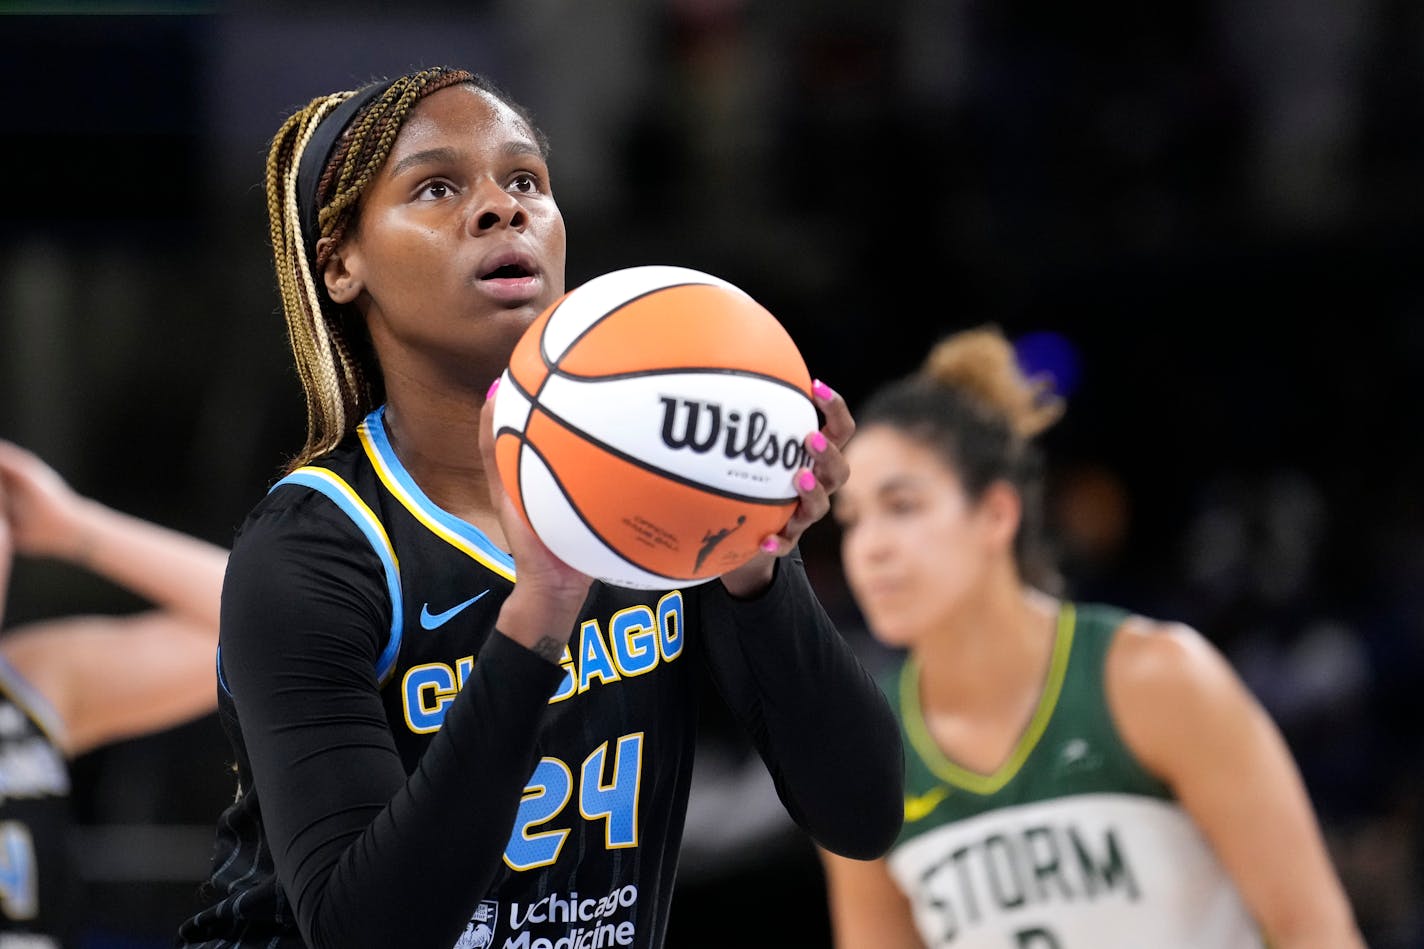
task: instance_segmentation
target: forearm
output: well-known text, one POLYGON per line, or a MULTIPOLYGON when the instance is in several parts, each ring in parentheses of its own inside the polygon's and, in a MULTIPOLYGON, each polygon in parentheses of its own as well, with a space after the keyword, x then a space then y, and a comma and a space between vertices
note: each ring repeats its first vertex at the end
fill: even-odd
MULTIPOLYGON (((303 933, 313 949, 438 945, 450 945, 499 870, 523 789, 534 764, 535 740, 542 712, 562 672, 496 634, 473 666, 472 673, 418 767, 365 826, 340 811, 288 838, 273 839, 274 846, 284 846, 292 893, 303 933)), ((342 767, 343 774, 354 775, 361 772, 342 767)))
POLYGON ((1366 949, 1366 944, 1347 912, 1344 917, 1322 927, 1300 927, 1284 933, 1270 932, 1266 934, 1267 942, 1271 949, 1366 949))
POLYGON ((4 629, 11 571, 13 559, 13 551, 7 523, 5 523, 3 510, 0 510, 0 630, 4 629))
POLYGON ((227 553, 225 549, 192 536, 140 519, 87 499, 76 505, 70 541, 55 555, 94 572, 168 610, 198 622, 217 632, 219 604, 227 553))
POLYGON ((762 597, 744 602, 715 594, 708 600, 708 655, 718 687, 760 751, 793 818, 827 850, 863 860, 880 855, 892 844, 903 817, 903 754, 897 725, 883 694, 813 596, 798 555, 781 558, 776 578, 762 597))

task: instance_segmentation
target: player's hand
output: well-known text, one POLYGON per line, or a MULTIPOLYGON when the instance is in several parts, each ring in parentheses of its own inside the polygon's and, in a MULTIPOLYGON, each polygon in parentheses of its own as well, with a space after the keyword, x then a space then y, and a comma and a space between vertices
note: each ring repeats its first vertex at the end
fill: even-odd
POLYGON ((723 575, 722 582, 733 595, 746 597, 757 594, 771 582, 775 559, 791 551, 808 528, 830 511, 830 496, 844 484, 850 473, 842 451, 855 431, 855 422, 844 400, 824 383, 815 380, 812 387, 813 400, 824 418, 823 427, 806 438, 805 445, 812 461, 812 465, 797 472, 795 478, 799 499, 790 519, 781 532, 763 539, 761 546, 763 552, 744 565, 723 575))
POLYGON ((543 654, 545 650, 539 646, 545 639, 555 639, 560 648, 568 641, 593 579, 561 561, 537 536, 519 513, 505 491, 494 459, 493 412, 498 386, 497 381, 487 395, 480 417, 480 447, 489 485, 490 497, 516 566, 517 580, 514 591, 502 608, 498 625, 502 633, 543 654))
POLYGON ((9 524, 14 553, 32 556, 55 557, 73 561, 82 561, 84 552, 84 530, 83 511, 87 500, 75 492, 58 473, 35 454, 8 441, 0 440, 0 484, 4 515, 9 524))

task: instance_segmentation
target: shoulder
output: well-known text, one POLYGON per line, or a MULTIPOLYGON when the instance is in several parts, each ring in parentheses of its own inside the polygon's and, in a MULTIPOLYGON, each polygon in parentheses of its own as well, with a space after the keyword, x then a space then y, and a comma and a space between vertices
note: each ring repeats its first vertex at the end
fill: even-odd
POLYGON ((382 527, 367 505, 358 498, 342 478, 335 479, 347 488, 332 488, 299 480, 279 482, 252 508, 236 532, 228 562, 223 595, 225 624, 239 602, 259 614, 278 603, 297 604, 312 603, 312 590, 333 591, 339 589, 358 594, 357 601, 383 611, 389 608, 387 590, 396 558, 382 527))
POLYGON ((1158 775, 1171 776, 1173 756, 1198 741, 1210 741, 1223 730, 1233 727, 1244 709, 1245 691, 1228 661, 1204 635, 1186 624, 1130 615, 1117 627, 1106 661, 1105 683, 1108 705, 1125 742, 1158 775))
POLYGON ((49 631, 43 623, 8 632, 0 640, 0 700, 14 704, 30 717, 58 747, 68 742, 64 716, 59 709, 65 658, 64 650, 68 643, 44 635, 49 631))
POLYGON ((1216 647, 1196 629, 1184 623, 1158 620, 1128 613, 1116 628, 1108 655, 1109 683, 1126 691, 1152 693, 1165 688, 1172 697, 1184 697, 1182 693, 1210 687, 1217 682, 1222 673, 1230 671, 1225 659, 1216 647))
POLYGON ((325 540, 338 546, 348 544, 352 538, 363 534, 362 520, 375 518, 356 486, 358 479, 349 464, 333 465, 324 460, 318 465, 304 467, 276 481, 250 510, 236 532, 233 552, 236 557, 240 549, 282 543, 313 544, 325 540))
POLYGON ((1135 614, 1124 615, 1114 632, 1109 654, 1110 676, 1124 684, 1169 685, 1185 677, 1189 679, 1194 666, 1207 660, 1216 651, 1195 628, 1182 623, 1158 620, 1135 614))

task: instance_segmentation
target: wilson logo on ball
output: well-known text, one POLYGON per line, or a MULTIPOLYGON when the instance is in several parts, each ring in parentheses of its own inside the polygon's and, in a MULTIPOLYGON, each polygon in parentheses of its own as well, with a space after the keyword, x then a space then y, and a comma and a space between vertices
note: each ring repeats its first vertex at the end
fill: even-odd
POLYGON ((804 442, 819 426, 804 359, 784 327, 746 292, 720 278, 687 268, 651 266, 611 271, 571 291, 535 319, 516 346, 497 393, 494 414, 496 465, 510 499, 545 545, 568 564, 608 583, 642 589, 668 589, 709 581, 757 556, 762 538, 782 531, 798 503, 794 474, 811 463, 804 442))
POLYGON ((723 408, 717 403, 663 396, 660 400, 663 405, 661 436, 663 443, 673 450, 686 448, 700 454, 709 452, 721 442, 723 456, 729 459, 741 458, 750 463, 760 462, 768 466, 779 466, 789 471, 808 466, 810 462, 809 454, 799 439, 785 434, 779 435, 769 430, 770 422, 766 413, 755 408, 746 414, 747 425, 744 433, 739 426, 744 414, 734 411, 727 414, 727 424, 723 426, 723 408))

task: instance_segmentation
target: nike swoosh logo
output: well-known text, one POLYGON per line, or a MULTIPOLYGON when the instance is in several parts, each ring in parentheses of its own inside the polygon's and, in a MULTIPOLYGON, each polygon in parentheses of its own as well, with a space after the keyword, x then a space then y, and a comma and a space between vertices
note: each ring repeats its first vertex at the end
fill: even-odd
POLYGON ((444 625, 462 611, 477 601, 490 591, 487 590, 439 614, 430 614, 428 603, 423 604, 420 617, 420 625, 427 630, 434 630, 444 625))
POLYGON ((949 789, 944 787, 938 787, 922 795, 914 796, 906 796, 904 800, 904 817, 907 822, 915 822, 928 817, 949 794, 949 789))

